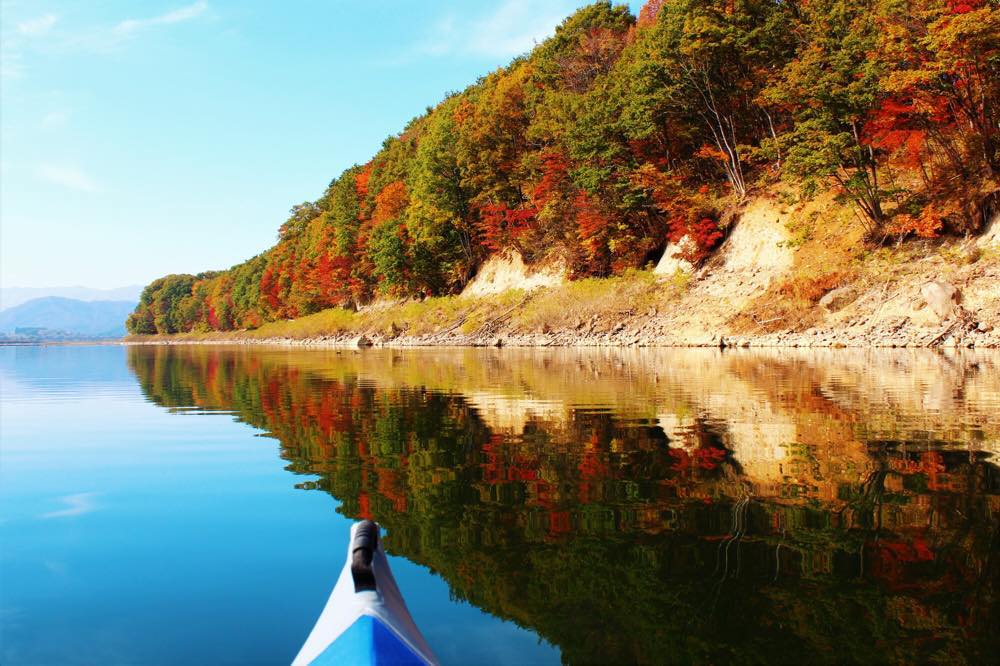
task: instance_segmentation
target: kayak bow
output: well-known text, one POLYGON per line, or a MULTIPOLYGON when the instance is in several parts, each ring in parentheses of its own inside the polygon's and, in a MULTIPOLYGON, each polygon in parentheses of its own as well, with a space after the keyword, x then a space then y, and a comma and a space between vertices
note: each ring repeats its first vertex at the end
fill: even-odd
POLYGON ((379 526, 366 519, 352 526, 346 561, 336 584, 315 626, 294 661, 293 666, 337 664, 394 664, 437 665, 437 661, 410 615, 391 571, 379 537, 379 526))

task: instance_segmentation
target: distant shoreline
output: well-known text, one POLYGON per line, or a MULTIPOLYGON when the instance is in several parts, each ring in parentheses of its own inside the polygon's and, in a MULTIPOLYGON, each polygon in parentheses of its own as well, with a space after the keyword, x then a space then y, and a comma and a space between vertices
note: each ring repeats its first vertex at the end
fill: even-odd
POLYGON ((124 338, 106 338, 108 339, 54 340, 28 340, 22 341, 4 340, 0 340, 0 346, 72 346, 95 345, 120 345, 125 342, 124 338))

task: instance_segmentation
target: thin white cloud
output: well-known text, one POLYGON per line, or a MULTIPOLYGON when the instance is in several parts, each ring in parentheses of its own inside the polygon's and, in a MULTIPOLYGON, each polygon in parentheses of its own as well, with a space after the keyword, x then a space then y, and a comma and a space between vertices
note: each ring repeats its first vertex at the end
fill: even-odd
POLYGON ((59 498, 59 501, 66 505, 66 508, 46 513, 39 516, 42 519, 49 519, 73 517, 89 513, 95 510, 97 506, 94 500, 96 493, 91 492, 68 495, 59 498))
POLYGON ((113 24, 68 27, 53 14, 28 19, 11 26, 0 41, 3 49, 3 77, 8 78, 18 78, 23 75, 22 56, 41 51, 64 54, 77 51, 88 51, 100 53, 112 52, 147 30, 187 22, 202 16, 210 9, 207 0, 198 0, 191 4, 179 7, 155 16, 143 18, 126 18, 113 24), (46 39, 34 39, 44 34, 46 39))
POLYGON ((38 36, 43 35, 48 32, 54 26, 58 19, 57 15, 51 14, 46 15, 23 21, 17 24, 17 30, 20 34, 28 36, 38 36))
POLYGON ((101 190, 96 182, 82 170, 76 166, 61 164, 42 164, 37 167, 36 174, 39 178, 51 184, 81 192, 92 193, 101 190))
MULTIPOLYGON (((161 26, 167 26, 193 20, 205 14, 210 9, 207 0, 198 0, 191 4, 179 7, 155 16, 144 18, 127 18, 115 24, 99 26, 80 26, 69 29, 54 13, 26 19, 17 23, 5 23, 0 45, 0 78, 11 80, 24 78, 27 67, 25 63, 34 52, 65 53, 80 51, 107 53, 115 51, 126 42, 135 38, 144 31, 161 26)), ((4 7, 6 13, 10 8, 4 7)))
POLYGON ((168 25, 187 21, 199 17, 208 9, 208 4, 204 0, 200 0, 192 4, 175 9, 154 17, 139 19, 126 19, 118 23, 113 32, 124 35, 132 34, 143 29, 160 25, 168 25))
POLYGON ((438 21, 432 32, 432 36, 417 45, 416 52, 426 55, 438 56, 458 54, 491 57, 511 57, 524 54, 554 32, 556 26, 569 15, 574 7, 573 2, 565 1, 550 3, 548 7, 540 9, 537 2, 526 0, 506 0, 486 16, 468 19, 449 15, 438 21))

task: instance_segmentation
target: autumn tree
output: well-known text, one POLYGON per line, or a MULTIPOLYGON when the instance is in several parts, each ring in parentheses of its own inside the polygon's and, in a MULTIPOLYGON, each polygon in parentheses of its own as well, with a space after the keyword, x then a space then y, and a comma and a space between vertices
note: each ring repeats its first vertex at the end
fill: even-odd
POLYGON ((629 107, 625 112, 631 135, 637 139, 653 136, 660 127, 667 126, 671 132, 688 138, 691 154, 718 164, 738 197, 744 197, 748 189, 748 160, 753 149, 763 138, 775 136, 774 122, 768 112, 756 103, 757 96, 768 82, 770 73, 791 57, 792 43, 788 27, 793 13, 789 4, 772 0, 746 0, 734 2, 715 0, 678 0, 659 7, 655 19, 638 32, 637 46, 627 78, 629 107))
POLYGON ((453 97, 440 105, 428 120, 422 132, 408 181, 412 195, 412 204, 408 209, 406 222, 413 245, 414 273, 423 288, 430 292, 450 291, 461 287, 472 275, 483 254, 477 242, 471 190, 463 182, 463 171, 459 163, 458 144, 458 130, 455 113, 459 100, 453 97))
POLYGON ((998 187, 1000 176, 1000 13, 997 1, 971 0, 961 2, 884 0, 879 6, 879 57, 886 65, 880 81, 885 96, 869 121, 872 145, 889 153, 902 167, 922 175, 924 189, 912 198, 917 205, 904 206, 903 214, 916 230, 943 226, 942 217, 951 218, 951 225, 961 230, 981 228, 986 216, 982 199, 998 187))
POLYGON ((800 16, 790 27, 803 43, 794 57, 760 97, 772 110, 789 113, 794 123, 791 129, 774 140, 774 145, 783 147, 785 171, 804 181, 808 187, 816 188, 831 180, 855 203, 870 233, 880 230, 887 217, 883 208, 887 191, 881 170, 886 166, 885 155, 874 146, 865 132, 865 123, 884 98, 878 83, 885 72, 884 62, 875 57, 879 32, 874 0, 814 0, 799 6, 800 16))
POLYGON ((169 275, 158 279, 146 286, 141 294, 137 308, 127 321, 128 330, 133 333, 152 333, 169 334, 189 330, 182 315, 181 302, 191 295, 192 286, 198 278, 192 275, 169 275))

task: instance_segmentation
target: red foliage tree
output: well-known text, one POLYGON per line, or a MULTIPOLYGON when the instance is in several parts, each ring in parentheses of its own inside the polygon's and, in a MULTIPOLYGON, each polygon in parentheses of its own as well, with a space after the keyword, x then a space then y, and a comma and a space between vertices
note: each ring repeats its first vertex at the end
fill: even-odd
POLYGON ((369 182, 372 170, 372 166, 370 162, 355 178, 355 188, 358 198, 363 201, 367 196, 369 182))
POLYGON ((402 181, 395 181, 385 186, 375 197, 375 208, 371 218, 376 225, 399 217, 406 208, 409 202, 406 186, 402 181))
POLYGON ((677 246, 675 257, 685 260, 694 265, 698 265, 710 255, 724 235, 714 218, 706 216, 693 215, 695 216, 680 216, 672 218, 668 221, 668 240, 677 246))
POLYGON ((537 210, 533 207, 518 209, 511 209, 506 204, 485 205, 479 209, 479 228, 481 243, 490 250, 497 251, 510 247, 515 247, 518 239, 533 225, 537 210))
POLYGON ((587 256, 588 272, 598 275, 606 275, 610 268, 611 254, 608 245, 608 230, 611 218, 601 207, 599 201, 585 191, 579 191, 574 199, 573 206, 576 212, 577 231, 584 250, 587 256))
POLYGON ((276 277, 272 266, 268 266, 264 271, 261 277, 260 286, 260 292, 269 308, 273 311, 277 311, 280 307, 281 303, 279 294, 280 290, 280 285, 276 277))
POLYGON ((902 159, 902 167, 917 168, 920 164, 920 157, 926 141, 927 133, 920 125, 914 104, 897 98, 887 98, 873 113, 863 129, 864 143, 891 154, 899 155, 902 159))
POLYGON ((638 27, 643 27, 654 24, 659 13, 666 0, 647 0, 640 10, 637 21, 638 27))
POLYGON ((541 155, 542 165, 541 169, 542 175, 532 192, 532 199, 535 207, 541 209, 557 194, 564 190, 568 181, 569 161, 561 150, 548 150, 541 155))

